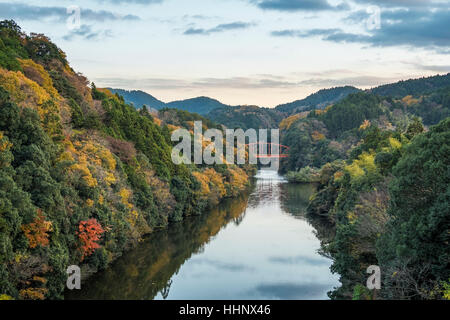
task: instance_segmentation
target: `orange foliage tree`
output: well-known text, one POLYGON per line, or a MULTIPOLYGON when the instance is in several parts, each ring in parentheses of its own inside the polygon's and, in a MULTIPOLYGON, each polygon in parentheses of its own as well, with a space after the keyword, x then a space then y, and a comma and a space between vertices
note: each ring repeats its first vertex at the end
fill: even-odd
POLYGON ((47 246, 49 243, 48 237, 49 237, 48 233, 52 228, 52 224, 50 221, 46 221, 43 213, 39 208, 37 216, 32 223, 20 226, 29 242, 30 248, 34 248, 38 246, 47 246))
POLYGON ((311 135, 312 138, 315 142, 320 141, 324 139, 325 139, 325 135, 321 133, 318 131, 314 131, 311 135))
POLYGON ((100 245, 96 242, 100 240, 101 236, 105 231, 95 218, 93 218, 85 221, 81 221, 79 225, 78 236, 82 244, 80 249, 82 253, 82 261, 86 257, 91 255, 97 248, 100 248, 100 245))

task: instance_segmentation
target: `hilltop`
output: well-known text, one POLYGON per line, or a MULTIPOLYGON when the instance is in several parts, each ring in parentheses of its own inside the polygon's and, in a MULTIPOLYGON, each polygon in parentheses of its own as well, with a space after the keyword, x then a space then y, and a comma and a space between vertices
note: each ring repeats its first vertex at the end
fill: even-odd
POLYGON ((123 97, 126 102, 134 105, 138 109, 142 108, 145 105, 150 108, 156 110, 160 110, 164 108, 173 108, 190 112, 192 112, 204 115, 218 108, 230 107, 228 105, 224 104, 217 100, 207 97, 198 97, 189 99, 174 101, 167 103, 161 101, 146 92, 138 90, 128 90, 107 88, 113 93, 116 93, 123 97))

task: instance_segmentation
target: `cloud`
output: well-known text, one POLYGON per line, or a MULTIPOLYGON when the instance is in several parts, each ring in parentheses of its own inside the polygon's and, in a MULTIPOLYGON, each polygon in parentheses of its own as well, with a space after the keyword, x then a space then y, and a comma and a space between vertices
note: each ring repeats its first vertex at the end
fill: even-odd
MULTIPOLYGON (((139 78, 131 77, 123 78, 119 77, 111 78, 96 78, 92 80, 100 86, 128 89, 138 89, 146 91, 159 90, 195 90, 193 91, 213 89, 254 90, 286 89, 291 90, 301 88, 329 88, 349 85, 361 88, 368 88, 399 81, 411 78, 411 74, 398 74, 394 76, 381 76, 361 73, 357 71, 348 69, 330 69, 330 70, 307 72, 303 71, 299 72, 293 72, 286 75, 261 74, 245 77, 236 77, 222 78, 206 77, 194 79, 160 78, 156 77, 152 78, 139 78)), ((446 72, 446 66, 426 66, 417 64, 413 66, 418 70, 418 77, 421 73, 420 70, 433 71, 432 68, 435 68, 437 72, 446 72)), ((283 262, 276 257, 271 257, 273 262, 283 262)), ((294 262, 301 258, 295 258, 294 262)))
POLYGON ((102 3, 107 2, 115 4, 139 4, 143 5, 158 4, 163 2, 165 0, 95 0, 102 3))
MULTIPOLYGON (((10 3, 0 3, 0 17, 9 19, 40 20, 46 18, 55 18, 59 21, 63 22, 70 16, 67 12, 67 7, 55 7, 57 6, 49 7, 37 6, 20 3, 10 3)), ((81 8, 81 20, 86 20, 99 22, 110 21, 130 21, 141 20, 137 15, 123 15, 104 10, 95 11, 90 9, 85 9, 81 8)))
POLYGON ((245 89, 256 89, 279 88, 290 88, 298 86, 300 82, 294 81, 290 81, 281 77, 266 75, 265 76, 247 77, 213 78, 203 78, 188 80, 161 78, 147 78, 143 79, 129 78, 100 78, 94 79, 96 83, 100 83, 106 87, 135 88, 139 88, 147 90, 156 89, 170 90, 181 89, 200 89, 211 88, 215 89, 220 88, 245 89))
POLYGON ((257 286, 255 290, 265 298, 270 299, 293 300, 299 300, 316 299, 323 298, 323 296, 326 296, 326 292, 331 289, 332 285, 318 284, 305 284, 283 283, 276 283, 272 284, 262 284, 257 286))
POLYGON ((155 90, 186 90, 221 89, 255 90, 262 89, 290 89, 304 87, 312 87, 329 88, 339 86, 351 85, 358 87, 371 87, 394 82, 401 80, 401 77, 384 77, 355 74, 355 72, 344 70, 332 70, 319 73, 309 73, 302 72, 298 74, 294 74, 293 77, 270 75, 256 75, 252 77, 206 78, 202 78, 185 80, 181 79, 159 78, 94 78, 94 82, 102 86, 128 89, 155 90), (308 75, 307 79, 304 75, 308 75))
POLYGON ((215 19, 219 18, 217 17, 209 16, 198 14, 191 15, 187 14, 186 13, 183 17, 184 20, 190 20, 188 19, 199 20, 205 20, 217 18, 215 19))
POLYGON ((416 63, 411 63, 411 65, 418 69, 426 71, 429 71, 441 73, 450 73, 450 65, 431 65, 416 63))
POLYGON ((198 264, 205 264, 210 266, 214 268, 226 271, 238 272, 245 271, 245 270, 250 271, 254 269, 254 268, 243 264, 226 262, 215 260, 203 258, 199 259, 195 259, 191 260, 191 263, 198 264))
POLYGON ((232 22, 234 23, 220 24, 215 27, 209 29, 199 28, 190 28, 186 30, 183 34, 188 35, 209 35, 213 33, 218 33, 233 30, 247 29, 254 25, 254 24, 250 23, 240 22, 232 22))
POLYGON ((340 29, 320 29, 300 30, 288 29, 286 30, 275 31, 271 32, 272 37, 273 36, 280 37, 297 37, 302 38, 317 36, 324 36, 336 33, 340 31, 340 29))
POLYGON ((331 5, 327 0, 250 0, 250 4, 251 3, 255 5, 264 10, 291 11, 314 11, 337 10, 347 10, 351 7, 345 2, 343 2, 336 6, 331 5))
POLYGON ((354 0, 356 3, 368 5, 374 5, 382 7, 411 8, 416 8, 421 7, 425 8, 448 7, 448 5, 438 1, 428 0, 354 0))
POLYGON ((79 28, 71 31, 70 33, 63 37, 63 39, 67 41, 71 41, 78 37, 85 38, 83 39, 90 40, 97 40, 112 37, 112 31, 108 29, 108 30, 93 31, 91 26, 87 25, 83 25, 79 28))
MULTIPOLYGON (((340 43, 360 43, 380 47, 397 46, 401 45, 413 47, 432 48, 450 48, 450 10, 422 10, 424 9, 410 10, 403 9, 387 11, 382 13, 382 24, 380 29, 376 29, 367 34, 348 33, 340 29, 322 29, 300 30, 278 30, 271 33, 272 36, 284 36, 304 38, 313 37, 319 37, 325 40, 340 43)), ((349 17, 354 21, 361 13, 349 17)))
POLYGON ((327 77, 317 77, 301 81, 300 84, 305 86, 309 86, 327 88, 350 85, 357 87, 372 87, 395 82, 401 79, 397 77, 386 77, 372 76, 359 75, 355 76, 342 76, 333 78, 327 77))
POLYGON ((281 88, 290 88, 298 86, 299 83, 295 81, 290 81, 286 79, 275 79, 267 77, 262 78, 258 77, 253 78, 249 77, 233 77, 229 78, 203 78, 192 82, 193 87, 220 88, 249 89, 281 88))
POLYGON ((320 259, 301 256, 287 257, 279 257, 275 256, 273 257, 269 257, 268 260, 273 263, 282 264, 286 264, 291 265, 295 264, 308 265, 316 266, 325 265, 330 265, 330 261, 327 259, 320 259))

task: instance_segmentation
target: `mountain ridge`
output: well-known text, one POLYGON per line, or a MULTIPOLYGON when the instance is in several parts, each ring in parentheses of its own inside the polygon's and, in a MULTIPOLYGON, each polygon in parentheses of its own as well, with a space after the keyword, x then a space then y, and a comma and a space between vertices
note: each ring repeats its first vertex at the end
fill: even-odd
POLYGON ((168 102, 163 102, 147 92, 140 90, 128 90, 108 87, 107 89, 114 94, 116 93, 122 96, 126 102, 134 105, 138 109, 142 108, 143 105, 155 110, 160 110, 166 108, 173 108, 190 112, 193 112, 204 115, 218 108, 227 107, 232 107, 232 106, 222 103, 216 99, 204 96, 202 96, 168 102))
MULTIPOLYGON (((363 91, 372 93, 383 96, 400 97, 425 93, 429 91, 450 86, 450 72, 444 75, 439 74, 432 76, 398 81, 393 83, 377 86, 370 89, 363 90, 350 85, 322 89, 307 96, 307 97, 290 102, 277 105, 273 108, 258 107, 264 109, 270 109, 286 113, 290 115, 304 111, 315 109, 323 109, 329 105, 338 102, 346 97, 350 94, 363 91)), ((167 103, 160 100, 148 93, 141 90, 128 90, 113 88, 106 88, 113 93, 117 93, 123 96, 127 103, 131 103, 138 109, 145 105, 153 109, 158 110, 165 108, 174 108, 205 115, 215 110, 220 108, 225 111, 228 108, 243 107, 244 105, 233 106, 225 104, 214 98, 203 96, 172 101, 167 103)))

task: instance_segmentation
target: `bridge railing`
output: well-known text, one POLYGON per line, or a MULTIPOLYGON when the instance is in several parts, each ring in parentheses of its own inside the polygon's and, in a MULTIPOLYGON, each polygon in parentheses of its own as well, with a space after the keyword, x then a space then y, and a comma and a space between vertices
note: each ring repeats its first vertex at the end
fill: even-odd
POLYGON ((290 155, 288 155, 289 147, 284 145, 273 143, 251 143, 245 145, 249 148, 249 152, 253 151, 256 156, 256 158, 286 158, 290 155), (278 152, 272 153, 273 149, 278 149, 278 152), (251 151, 250 148, 254 148, 251 151))

